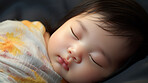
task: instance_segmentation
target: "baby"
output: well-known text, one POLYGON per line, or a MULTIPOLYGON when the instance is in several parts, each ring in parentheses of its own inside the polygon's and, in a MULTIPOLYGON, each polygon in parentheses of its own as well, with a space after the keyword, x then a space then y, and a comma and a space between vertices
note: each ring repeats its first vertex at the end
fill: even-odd
POLYGON ((48 32, 46 32, 44 25, 37 21, 35 22, 31 22, 26 20, 22 21, 5 21, 0 24, 0 31, 1 29, 0 38, 0 81, 5 82, 30 82, 47 83, 67 82, 74 83, 92 83, 102 81, 106 79, 117 71, 132 57, 141 53, 141 50, 144 50, 144 46, 147 46, 147 28, 148 16, 146 12, 135 2, 131 0, 87 0, 81 4, 74 9, 65 17, 63 22, 59 28, 50 36, 48 32))

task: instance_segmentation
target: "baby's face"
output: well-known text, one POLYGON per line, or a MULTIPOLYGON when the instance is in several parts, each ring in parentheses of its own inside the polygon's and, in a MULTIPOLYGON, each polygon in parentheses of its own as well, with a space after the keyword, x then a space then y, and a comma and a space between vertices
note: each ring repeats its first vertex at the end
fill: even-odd
POLYGON ((127 45, 127 39, 121 37, 115 36, 110 36, 114 34, 112 34, 104 30, 97 25, 102 23, 98 23, 93 20, 99 20, 93 17, 99 17, 99 15, 93 14, 88 15, 84 16, 82 14, 73 18, 72 18, 65 23, 55 32, 53 34, 49 40, 48 45, 48 51, 51 62, 53 67, 56 72, 69 82, 81 83, 92 82, 96 81, 101 80, 108 76, 117 69, 122 60, 127 58, 130 53, 129 53, 127 45))

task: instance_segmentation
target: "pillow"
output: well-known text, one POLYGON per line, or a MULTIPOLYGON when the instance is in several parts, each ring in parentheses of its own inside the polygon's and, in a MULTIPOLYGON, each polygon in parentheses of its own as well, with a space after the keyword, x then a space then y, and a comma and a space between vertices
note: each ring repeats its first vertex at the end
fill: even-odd
POLYGON ((147 57, 137 62, 122 72, 115 76, 110 79, 109 79, 102 83, 148 83, 148 55, 147 57))
POLYGON ((11 20, 9 19, 18 20, 25 20, 36 21, 34 20, 42 21, 46 20, 49 23, 51 23, 51 26, 55 26, 60 19, 64 17, 67 12, 81 1, 82 0, 0 0, 0 8, 1 6, 0 15, 0 21, 3 21, 8 19, 11 20))

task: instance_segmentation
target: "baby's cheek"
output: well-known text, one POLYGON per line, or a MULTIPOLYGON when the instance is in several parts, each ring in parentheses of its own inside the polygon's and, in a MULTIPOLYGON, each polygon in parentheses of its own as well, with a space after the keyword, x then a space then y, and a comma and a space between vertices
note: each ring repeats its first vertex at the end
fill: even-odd
POLYGON ((69 79, 72 79, 70 81, 78 83, 84 83, 88 82, 97 81, 103 78, 101 77, 104 77, 103 72, 102 74, 103 70, 103 69, 99 67, 96 68, 96 66, 94 66, 91 62, 87 61, 85 61, 81 63, 73 66, 68 73, 69 73, 69 79))

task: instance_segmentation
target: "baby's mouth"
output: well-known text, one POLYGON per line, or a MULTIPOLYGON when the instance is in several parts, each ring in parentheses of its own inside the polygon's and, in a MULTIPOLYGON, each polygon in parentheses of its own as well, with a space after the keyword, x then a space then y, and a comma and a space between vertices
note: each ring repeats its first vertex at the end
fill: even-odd
POLYGON ((58 56, 58 61, 64 68, 64 69, 68 71, 69 69, 67 60, 65 59, 60 56, 58 56))

